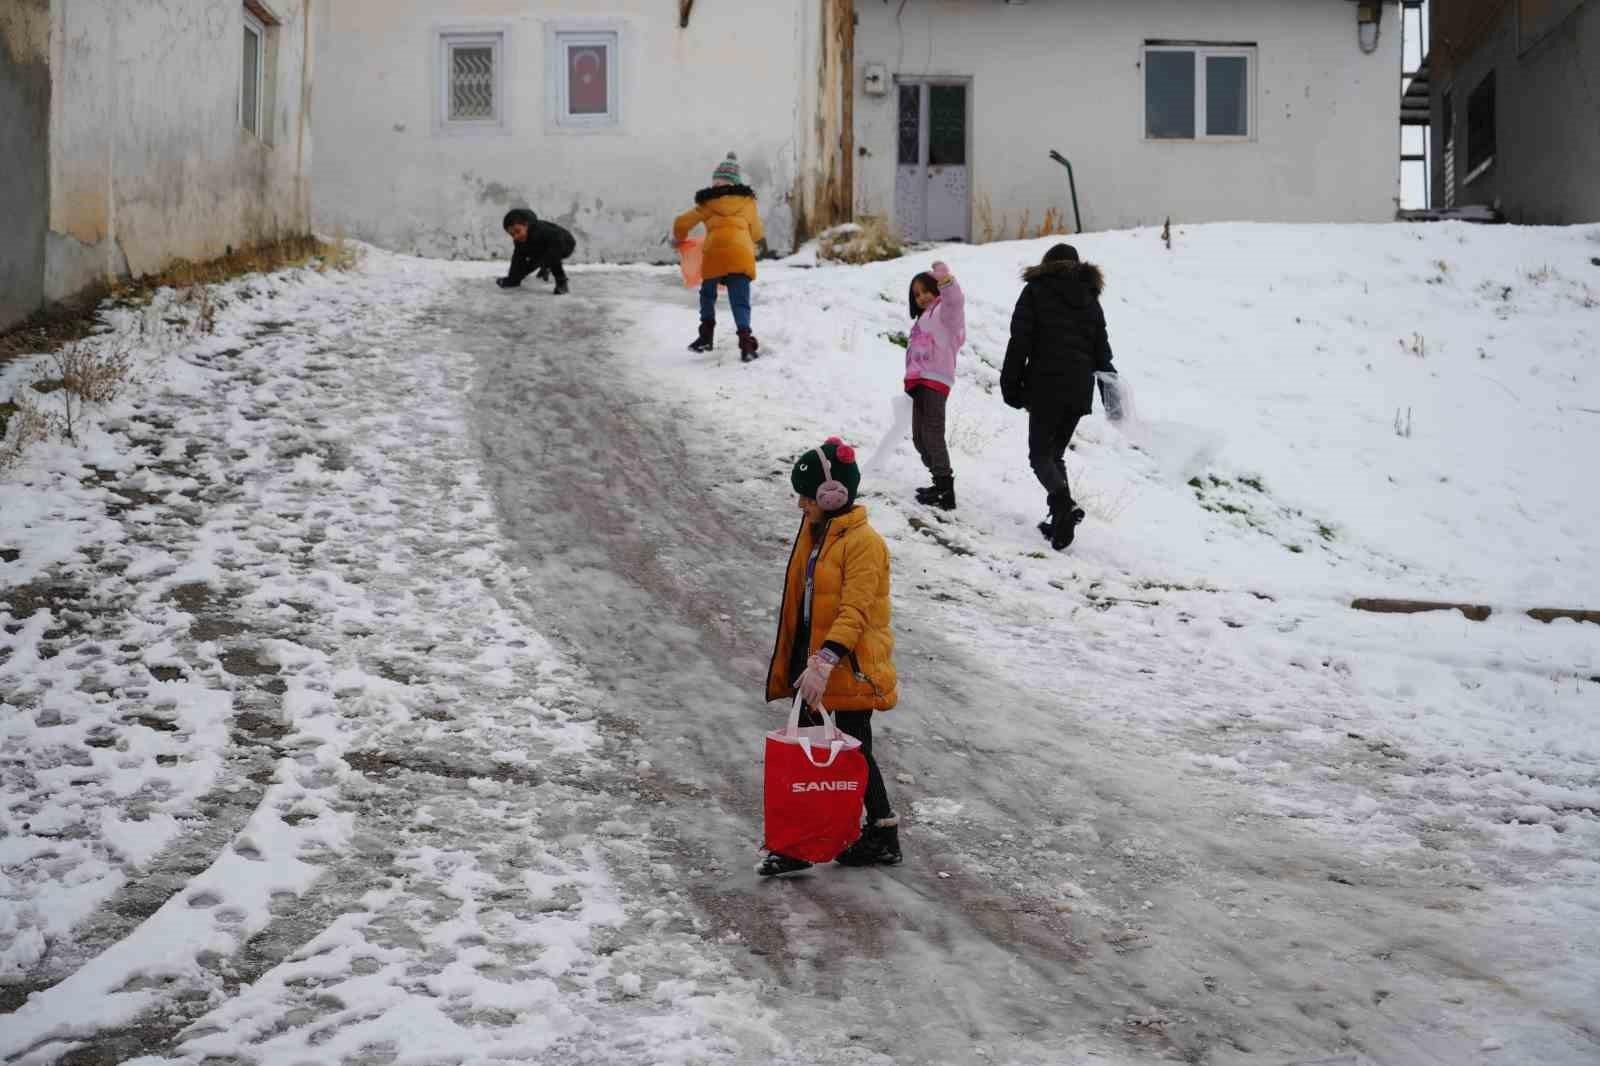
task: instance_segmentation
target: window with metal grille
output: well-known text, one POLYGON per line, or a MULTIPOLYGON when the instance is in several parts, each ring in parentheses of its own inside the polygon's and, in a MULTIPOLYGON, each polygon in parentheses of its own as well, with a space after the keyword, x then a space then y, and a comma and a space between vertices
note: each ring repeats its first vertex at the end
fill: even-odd
POLYGON ((440 38, 440 63, 442 75, 440 118, 445 127, 471 128, 501 125, 503 119, 502 92, 502 50, 503 34, 499 32, 479 33, 441 33, 440 38))
POLYGON ((491 119, 495 116, 493 48, 478 46, 454 47, 451 52, 450 119, 454 121, 491 119))
POLYGON ((1153 140, 1238 140, 1253 137, 1253 76, 1255 45, 1210 45, 1175 42, 1148 42, 1144 52, 1145 90, 1145 138, 1153 140))
POLYGON ((244 129, 259 137, 262 132, 262 114, 265 26, 247 11, 243 17, 243 48, 239 102, 239 120, 244 129))
POLYGON ((1465 181, 1470 182, 1486 169, 1493 162, 1496 150, 1496 105, 1495 76, 1492 70, 1470 93, 1467 104, 1467 165, 1468 173, 1465 181))

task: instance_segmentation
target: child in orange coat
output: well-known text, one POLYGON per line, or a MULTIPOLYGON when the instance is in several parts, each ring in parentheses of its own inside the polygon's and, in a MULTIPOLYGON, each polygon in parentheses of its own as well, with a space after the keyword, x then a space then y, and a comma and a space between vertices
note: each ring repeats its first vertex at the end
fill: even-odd
POLYGON ((702 352, 712 349, 718 284, 726 287, 737 330, 741 360, 747 362, 759 357, 759 345, 750 328, 750 290, 756 275, 757 244, 765 238, 754 191, 741 182, 740 164, 732 151, 714 170, 711 186, 695 193, 695 207, 674 220, 673 235, 675 245, 680 245, 696 225, 704 224, 707 234, 703 249, 703 277, 700 293, 700 325, 697 339, 688 346, 691 351, 702 352))

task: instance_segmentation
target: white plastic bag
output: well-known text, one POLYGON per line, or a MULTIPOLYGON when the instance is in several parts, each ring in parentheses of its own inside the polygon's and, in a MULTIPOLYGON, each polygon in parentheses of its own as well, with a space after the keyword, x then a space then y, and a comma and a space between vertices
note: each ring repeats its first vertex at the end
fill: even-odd
POLYGON ((913 399, 905 392, 897 392, 891 400, 891 425, 862 467, 871 466, 876 470, 879 466, 880 457, 886 459, 898 445, 910 435, 913 411, 913 399))
POLYGON ((1103 410, 1108 421, 1115 423, 1134 423, 1136 419, 1131 391, 1116 372, 1096 371, 1096 377, 1103 410))

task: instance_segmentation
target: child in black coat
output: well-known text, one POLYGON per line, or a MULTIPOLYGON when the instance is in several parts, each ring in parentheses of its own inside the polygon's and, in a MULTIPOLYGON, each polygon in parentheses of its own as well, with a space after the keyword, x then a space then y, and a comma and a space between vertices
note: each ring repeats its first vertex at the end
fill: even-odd
MULTIPOLYGON (((1023 272, 1025 285, 1013 312, 1010 339, 1000 376, 1004 403, 1029 412, 1029 462, 1046 493, 1051 516, 1039 527, 1058 552, 1072 543, 1084 513, 1070 493, 1064 456, 1080 419, 1090 413, 1097 375, 1115 375, 1104 313, 1100 301, 1105 279, 1097 266, 1082 261, 1073 246, 1058 243, 1045 254, 1041 262, 1023 272)), ((1107 403, 1109 417, 1120 418, 1120 407, 1107 403)))
POLYGON ((503 227, 515 244, 508 276, 496 279, 501 288, 518 288, 526 276, 533 273, 541 280, 555 279, 554 293, 558 295, 569 293, 568 280, 561 262, 574 253, 575 239, 571 233, 557 224, 540 220, 531 210, 519 208, 510 211, 504 216, 503 227))

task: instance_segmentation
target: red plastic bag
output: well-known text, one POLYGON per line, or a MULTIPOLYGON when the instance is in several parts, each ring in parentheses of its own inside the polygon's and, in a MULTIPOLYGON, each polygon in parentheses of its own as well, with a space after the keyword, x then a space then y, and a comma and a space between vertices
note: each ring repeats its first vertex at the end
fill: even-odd
POLYGON ((680 270, 686 287, 692 289, 699 288, 703 280, 702 275, 703 252, 702 241, 698 238, 690 237, 678 243, 677 248, 680 255, 680 270))
POLYGON ((764 806, 765 846, 768 851, 815 863, 830 862, 859 837, 867 776, 866 762, 857 739, 838 731, 832 715, 823 711, 824 726, 798 727, 801 700, 796 696, 786 728, 766 733, 765 751, 764 806))

